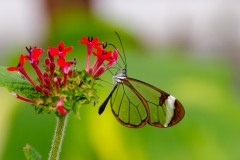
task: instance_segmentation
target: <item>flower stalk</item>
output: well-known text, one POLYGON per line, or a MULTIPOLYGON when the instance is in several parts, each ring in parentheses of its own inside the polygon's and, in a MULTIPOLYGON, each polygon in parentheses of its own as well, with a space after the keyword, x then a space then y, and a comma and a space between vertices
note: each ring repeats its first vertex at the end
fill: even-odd
POLYGON ((54 136, 52 143, 52 147, 50 151, 48 160, 58 160, 59 158, 59 157, 61 150, 62 143, 63 139, 66 126, 68 115, 69 114, 62 115, 57 118, 57 123, 54 136))

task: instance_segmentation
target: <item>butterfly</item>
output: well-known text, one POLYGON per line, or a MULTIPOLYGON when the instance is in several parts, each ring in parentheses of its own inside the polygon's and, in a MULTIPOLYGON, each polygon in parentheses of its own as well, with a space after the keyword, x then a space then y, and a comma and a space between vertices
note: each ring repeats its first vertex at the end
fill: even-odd
MULTIPOLYGON (((110 93, 101 105, 98 112, 100 116, 105 109, 110 99, 111 110, 114 116, 123 126, 131 128, 139 128, 144 126, 148 123, 149 125, 161 128, 164 128, 172 126, 178 123, 184 117, 185 111, 182 104, 173 96, 161 90, 156 87, 144 82, 127 76, 127 70, 125 64, 125 68, 119 69, 113 77, 116 83, 110 93)), ((124 53, 125 63, 126 64, 126 59, 124 53)))

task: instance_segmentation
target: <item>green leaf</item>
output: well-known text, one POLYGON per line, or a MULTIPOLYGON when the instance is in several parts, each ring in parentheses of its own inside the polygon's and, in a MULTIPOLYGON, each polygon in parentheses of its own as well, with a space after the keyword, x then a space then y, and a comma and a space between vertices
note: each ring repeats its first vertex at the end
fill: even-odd
POLYGON ((27 160, 40 160, 41 156, 39 154, 34 148, 27 144, 26 145, 23 149, 25 155, 27 160))
POLYGON ((70 100, 66 100, 68 101, 65 101, 63 105, 65 109, 71 110, 74 103, 74 101, 70 100))
POLYGON ((26 97, 26 98, 35 99, 35 96, 36 98, 38 94, 34 88, 20 73, 16 72, 11 72, 7 71, 7 67, 4 67, 0 66, 0 86, 7 88, 10 92, 15 92, 20 95, 26 97))
POLYGON ((81 102, 82 104, 81 100, 77 100, 79 101, 76 101, 73 107, 73 112, 75 116, 79 119, 80 119, 80 112, 79 114, 80 111, 79 110, 81 106, 81 102))

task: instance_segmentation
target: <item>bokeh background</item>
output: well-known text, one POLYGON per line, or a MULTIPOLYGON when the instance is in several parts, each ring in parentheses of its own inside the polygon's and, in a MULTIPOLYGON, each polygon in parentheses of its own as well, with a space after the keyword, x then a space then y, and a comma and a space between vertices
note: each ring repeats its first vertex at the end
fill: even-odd
MULTIPOLYGON (((77 43, 82 36, 91 36, 98 37, 102 41, 113 43, 122 51, 120 43, 114 31, 118 32, 121 37, 128 63, 128 75, 156 86, 178 98, 184 106, 186 111, 184 119, 176 126, 165 129, 161 129, 149 126, 139 129, 128 129, 117 122, 112 114, 109 105, 101 116, 98 115, 98 107, 110 91, 112 86, 105 83, 98 90, 100 99, 96 106, 90 105, 81 107, 81 120, 76 119, 73 115, 70 115, 60 158, 73 160, 86 159, 95 159, 106 160, 115 159, 124 160, 137 159, 141 160, 154 159, 200 159, 240 159, 240 107, 239 103, 240 91, 240 2, 232 0, 197 0, 193 1, 183 0, 176 1, 170 0, 153 0, 149 1, 139 0, 103 0, 99 1, 95 0, 41 0, 37 1, 25 0, 0 1, 0 66, 7 66, 16 65, 20 54, 25 52, 25 46, 37 46, 47 50, 47 46, 56 46, 62 40, 68 46, 74 46, 74 50, 68 54, 70 59, 76 55, 78 59, 78 69, 85 68, 86 47, 77 43)), ((42 159, 47 159, 56 122, 55 114, 45 115, 36 115, 33 108, 28 104, 15 99, 5 88, 0 88, 0 160, 26 159, 22 151, 27 142, 40 152, 42 159)), ((112 75, 106 72, 101 78, 112 83, 112 75)))

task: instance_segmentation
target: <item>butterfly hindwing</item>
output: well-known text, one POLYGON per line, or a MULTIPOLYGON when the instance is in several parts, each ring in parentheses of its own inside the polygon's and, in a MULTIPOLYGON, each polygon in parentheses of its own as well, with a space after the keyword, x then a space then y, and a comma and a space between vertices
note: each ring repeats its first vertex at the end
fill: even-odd
POLYGON ((142 127, 148 122, 148 108, 143 104, 146 104, 146 101, 139 95, 135 91, 135 90, 126 85, 119 83, 116 88, 111 97, 111 105, 112 111, 117 120, 123 125, 127 127, 133 128, 137 128, 142 127))

